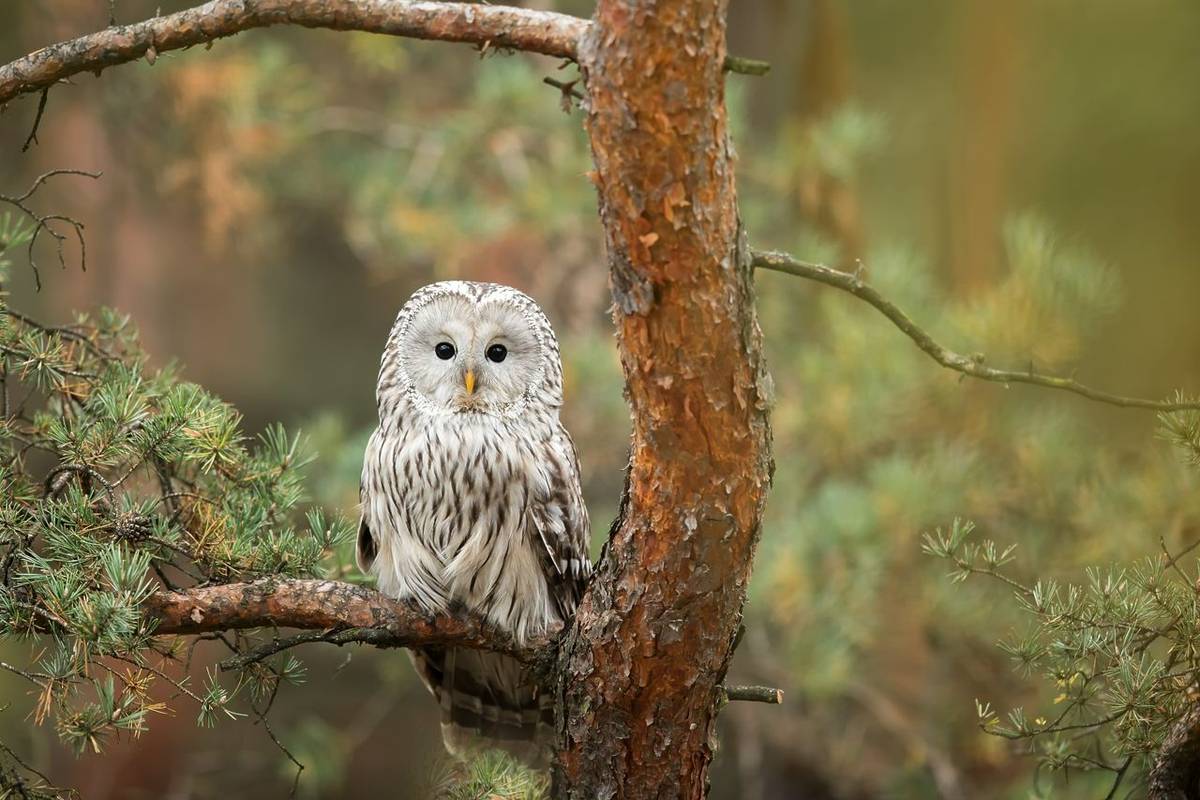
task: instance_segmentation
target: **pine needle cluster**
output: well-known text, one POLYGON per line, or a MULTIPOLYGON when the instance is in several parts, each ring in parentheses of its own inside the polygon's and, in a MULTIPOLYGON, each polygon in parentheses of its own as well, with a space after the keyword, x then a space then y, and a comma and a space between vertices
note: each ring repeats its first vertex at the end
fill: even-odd
MULTIPOLYGON (((1146 770, 1172 729, 1200 698, 1200 565, 1193 553, 1200 540, 1172 554, 1163 541, 1160 552, 1127 566, 1087 567, 1082 581, 1070 582, 1048 578, 1025 584, 1006 569, 1015 560, 1015 544, 1002 548, 990 540, 975 541, 973 523, 956 519, 949 527, 924 536, 923 551, 952 564, 951 580, 959 583, 974 575, 985 575, 1009 587, 1028 622, 1023 630, 999 642, 1022 677, 1043 680, 1055 693, 1048 706, 1032 716, 1019 706, 1002 716, 986 701, 975 701, 979 725, 987 733, 1024 743, 1044 767, 1052 771, 1099 770, 1114 774, 1113 792, 1134 766, 1137 773, 1146 770)), ((1177 444, 1189 463, 1197 464, 1194 412, 1181 412, 1162 416, 1163 436, 1177 444)))
MULTIPOLYGON (((151 368, 129 319, 107 309, 64 326, 45 326, 9 306, 7 294, 0 293, 0 636, 27 643, 28 663, 1 667, 23 677, 31 688, 33 722, 53 724, 60 738, 76 750, 99 752, 113 736, 142 734, 155 714, 172 713, 174 698, 190 703, 200 726, 267 710, 279 683, 303 680, 303 666, 291 655, 251 666, 223 682, 215 672, 198 682, 188 673, 193 647, 174 637, 159 636, 139 608, 150 594, 159 590, 268 578, 320 577, 333 565, 332 552, 353 533, 348 522, 306 509, 303 468, 310 459, 297 437, 274 425, 255 438, 247 435, 237 411, 198 385, 182 380, 174 367, 151 368)), ((10 266, 3 256, 28 244, 31 227, 8 219, 0 225, 0 283, 10 266)), ((251 645, 249 636, 236 632, 214 636, 235 652, 251 645)))
POLYGON ((442 773, 434 776, 432 796, 439 800, 544 800, 548 797, 549 783, 546 773, 531 770, 506 753, 497 750, 485 751, 465 762, 443 762, 442 773))

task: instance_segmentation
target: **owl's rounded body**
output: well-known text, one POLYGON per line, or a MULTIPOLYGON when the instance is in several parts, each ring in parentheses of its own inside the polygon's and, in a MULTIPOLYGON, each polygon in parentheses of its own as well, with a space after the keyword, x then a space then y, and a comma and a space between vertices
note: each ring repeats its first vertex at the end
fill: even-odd
MULTIPOLYGON (((431 285, 415 293, 398 315, 382 359, 377 394, 380 424, 369 440, 363 464, 358 555, 360 566, 376 576, 380 590, 391 597, 412 600, 434 614, 460 605, 479 614, 520 641, 572 616, 591 569, 587 554, 589 529, 574 448, 557 415, 562 402, 562 375, 557 342, 545 316, 531 299, 514 289, 493 284, 449 282, 431 285)), ((459 649, 428 648, 413 652, 418 670, 442 707, 445 740, 453 753, 474 744, 503 745, 528 755, 518 744, 546 738, 549 698, 517 661, 507 656, 459 649)))
POLYGON ((452 416, 414 412, 411 423, 398 430, 378 429, 368 443, 366 459, 375 461, 377 468, 364 471, 364 503, 363 515, 379 543, 373 566, 380 590, 389 596, 413 600, 432 613, 444 612, 456 604, 476 612, 520 640, 545 631, 548 623, 563 622, 545 567, 547 554, 539 537, 531 536, 530 504, 550 502, 550 470, 563 470, 563 454, 550 454, 535 445, 555 440, 548 424, 532 439, 511 423, 472 413, 452 416))

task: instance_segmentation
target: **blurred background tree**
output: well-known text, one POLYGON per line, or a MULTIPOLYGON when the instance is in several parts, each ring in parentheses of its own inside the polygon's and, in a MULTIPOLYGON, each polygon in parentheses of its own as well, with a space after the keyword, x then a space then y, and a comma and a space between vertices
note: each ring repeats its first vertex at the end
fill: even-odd
MULTIPOLYGON (((619 495, 628 421, 606 308, 609 301, 584 133, 541 77, 572 78, 551 61, 378 37, 276 28, 218 43, 210 54, 175 53, 52 93, 37 146, 19 156, 37 103, 13 103, 0 126, 0 189, 17 188, 52 166, 104 170, 102 181, 48 187, 43 200, 87 222, 90 270, 84 275, 44 273, 47 290, 35 295, 28 271, 16 268, 10 288, 17 304, 47 320, 103 304, 133 315, 154 366, 178 358, 186 375, 238 407, 252 433, 275 421, 306 430, 318 457, 308 471, 313 502, 352 516, 380 349, 395 312, 415 287, 454 276, 511 283, 538 297, 562 335, 567 384, 566 422, 579 447, 598 543, 619 495)), ((753 242, 863 273, 945 343, 1001 363, 1086 376, 1090 384, 1154 398, 1200 382, 1198 229, 1189 210, 1200 170, 1200 107, 1193 88, 1200 10, 1183 0, 1139 4, 738 0, 730 13, 731 51, 771 60, 767 78, 731 77, 742 211, 753 242)), ((1200 537, 1197 478, 1155 434, 1152 415, 1108 409, 1036 389, 971 383, 937 368, 874 312, 840 293, 783 276, 759 274, 759 300, 776 389, 776 476, 735 677, 768 682, 788 692, 783 707, 727 707, 713 797, 1103 797, 1112 775, 1034 771, 1025 744, 983 734, 974 704, 1052 706, 1057 687, 1026 681, 995 641, 1026 628, 1026 613, 1003 587, 945 581, 945 566, 921 556, 921 534, 958 516, 972 519, 992 540, 1017 544, 1016 579, 1085 581, 1084 566, 1129 563, 1158 551, 1160 537, 1174 553, 1200 537)), ((416 798, 434 781, 436 711, 396 652, 307 652, 307 687, 281 690, 272 719, 284 742, 309 767, 299 790, 309 796, 357 796, 384 784, 416 798)), ((0 739, 90 798, 287 792, 295 770, 254 724, 196 728, 188 714, 155 721, 155 735, 78 757, 49 729, 28 724, 20 678, 1 674, 0 739)), ((104 0, 15 0, 0 11, 3 59, 107 24, 104 0)), ((117 19, 129 22, 188 3, 118 0, 117 19)), ((545 0, 525 4, 588 15, 590 2, 545 0)))

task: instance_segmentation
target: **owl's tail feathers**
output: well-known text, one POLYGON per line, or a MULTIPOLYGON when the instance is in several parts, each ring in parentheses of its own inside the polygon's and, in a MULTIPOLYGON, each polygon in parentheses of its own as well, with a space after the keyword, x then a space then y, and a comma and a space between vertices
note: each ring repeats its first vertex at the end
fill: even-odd
POLYGON ((438 649, 428 648, 411 652, 418 672, 439 703, 442 711, 442 729, 445 746, 452 755, 465 758, 482 750, 502 749, 533 767, 545 767, 548 763, 554 741, 554 711, 551 695, 537 684, 530 673, 514 658, 499 654, 460 648, 438 649))

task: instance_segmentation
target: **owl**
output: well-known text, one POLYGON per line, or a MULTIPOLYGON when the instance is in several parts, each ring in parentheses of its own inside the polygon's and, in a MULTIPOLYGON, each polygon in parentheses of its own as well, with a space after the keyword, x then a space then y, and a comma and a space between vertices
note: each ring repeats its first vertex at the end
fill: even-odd
MULTIPOLYGON (((357 542, 358 566, 376 577, 379 589, 390 597, 413 601, 433 615, 464 606, 521 642, 571 618, 592 569, 588 556, 589 520, 582 497, 577 452, 558 415, 563 402, 562 368, 556 337, 542 309, 524 293, 498 284, 453 281, 432 284, 417 291, 399 312, 382 357, 377 389, 379 424, 366 447, 360 490, 362 513, 357 542)), ((483 748, 502 747, 532 762, 542 761, 553 734, 553 708, 549 694, 513 657, 468 649, 426 647, 411 652, 418 673, 441 707, 443 739, 449 752, 461 755, 483 748)))

